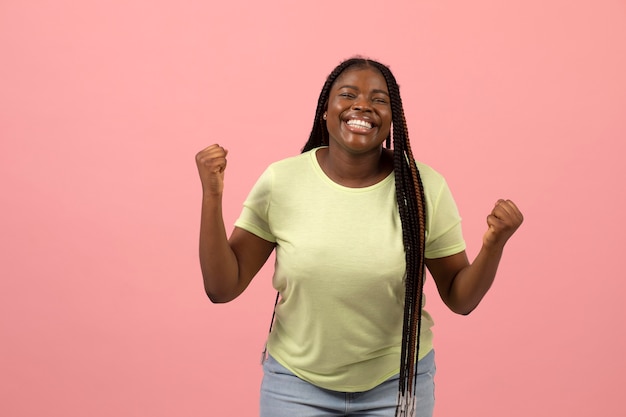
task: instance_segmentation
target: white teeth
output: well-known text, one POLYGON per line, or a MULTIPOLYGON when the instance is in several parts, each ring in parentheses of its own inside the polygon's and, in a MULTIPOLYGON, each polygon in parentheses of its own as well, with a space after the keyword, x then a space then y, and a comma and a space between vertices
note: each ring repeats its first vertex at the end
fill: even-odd
POLYGON ((372 127, 371 123, 361 120, 356 119, 352 119, 346 122, 349 126, 353 126, 365 128, 369 129, 372 127))

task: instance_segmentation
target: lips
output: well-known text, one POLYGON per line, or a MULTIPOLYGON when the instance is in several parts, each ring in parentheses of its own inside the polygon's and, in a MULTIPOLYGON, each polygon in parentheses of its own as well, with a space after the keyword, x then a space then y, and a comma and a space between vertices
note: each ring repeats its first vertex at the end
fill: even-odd
POLYGON ((348 126, 365 129, 370 129, 374 126, 368 121, 357 119, 351 119, 345 122, 348 126))

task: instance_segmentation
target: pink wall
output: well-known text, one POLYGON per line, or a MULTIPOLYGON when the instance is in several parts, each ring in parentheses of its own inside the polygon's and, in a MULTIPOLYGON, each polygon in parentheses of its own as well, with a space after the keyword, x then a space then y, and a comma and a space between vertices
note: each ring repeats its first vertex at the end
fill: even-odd
POLYGON ((194 153, 216 141, 230 149, 226 201, 226 222, 232 224, 252 183, 267 163, 298 152, 308 135, 319 90, 327 73, 341 60, 359 52, 390 64, 401 84, 414 149, 419 158, 446 174, 462 212, 469 255, 476 255, 488 211, 497 197, 513 198, 525 212, 526 222, 510 243, 495 286, 479 309, 467 318, 446 311, 430 283, 429 307, 436 319, 438 367, 436 416, 623 416, 626 363, 624 250, 626 102, 626 5, 623 0, 502 1, 498 0, 358 2, 227 1, 222 5, 190 0, 29 1, 3 0, 0 11, 0 416, 255 416, 261 372, 258 362, 274 299, 268 267, 241 298, 228 305, 211 305, 203 294, 196 253, 200 196, 194 153))

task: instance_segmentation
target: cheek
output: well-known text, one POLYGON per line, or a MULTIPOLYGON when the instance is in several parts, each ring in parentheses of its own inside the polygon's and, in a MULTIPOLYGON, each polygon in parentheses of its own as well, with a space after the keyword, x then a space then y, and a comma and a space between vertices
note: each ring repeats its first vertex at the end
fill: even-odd
POLYGON ((329 115, 326 121, 326 128, 328 132, 332 135, 332 132, 336 132, 339 128, 339 120, 335 117, 331 118, 329 113, 329 115))
POLYGON ((390 114, 384 118, 384 123, 383 123, 386 129, 391 129, 393 124, 392 125, 392 121, 391 114, 390 114))
POLYGON ((335 117, 336 117, 341 113, 343 109, 341 105, 338 104, 340 103, 332 102, 332 101, 328 104, 327 108, 327 112, 330 116, 331 113, 335 117))

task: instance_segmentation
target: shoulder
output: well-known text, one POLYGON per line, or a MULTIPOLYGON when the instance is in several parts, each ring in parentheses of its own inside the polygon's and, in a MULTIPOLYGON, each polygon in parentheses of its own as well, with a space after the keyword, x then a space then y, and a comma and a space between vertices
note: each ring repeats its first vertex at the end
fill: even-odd
POLYGON ((415 160, 423 184, 426 189, 431 188, 435 188, 437 189, 446 184, 446 181, 444 176, 436 170, 430 166, 422 162, 415 160))
POLYGON ((282 172, 297 171, 310 164, 313 155, 315 150, 311 150, 304 153, 282 159, 274 162, 269 165, 268 170, 276 172, 282 172))
POLYGON ((274 162, 269 165, 261 175, 256 184, 262 184, 267 188, 274 190, 292 187, 296 185, 301 184, 314 173, 312 158, 315 155, 310 151, 304 153, 282 159, 274 162))

